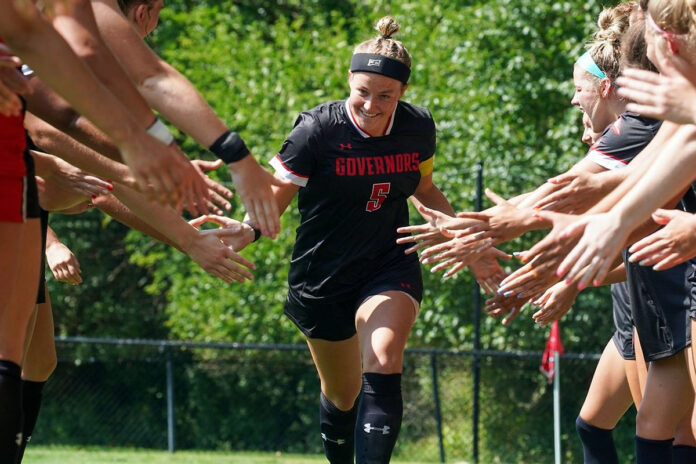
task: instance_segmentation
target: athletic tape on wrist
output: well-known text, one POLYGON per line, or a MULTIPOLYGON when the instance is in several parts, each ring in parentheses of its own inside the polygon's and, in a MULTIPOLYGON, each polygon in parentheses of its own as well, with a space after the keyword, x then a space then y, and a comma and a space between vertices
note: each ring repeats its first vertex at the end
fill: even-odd
POLYGON ((256 242, 261 236, 261 230, 255 227, 249 220, 246 220, 242 222, 250 227, 251 227, 254 233, 254 238, 251 242, 256 242))
POLYGON ((250 153, 242 138, 234 131, 229 130, 222 135, 209 147, 210 151, 227 164, 239 161, 244 158, 250 153))
POLYGON ((166 145, 171 145, 174 140, 173 136, 169 130, 162 121, 158 118, 156 118, 155 122, 147 129, 147 133, 161 141, 166 145))

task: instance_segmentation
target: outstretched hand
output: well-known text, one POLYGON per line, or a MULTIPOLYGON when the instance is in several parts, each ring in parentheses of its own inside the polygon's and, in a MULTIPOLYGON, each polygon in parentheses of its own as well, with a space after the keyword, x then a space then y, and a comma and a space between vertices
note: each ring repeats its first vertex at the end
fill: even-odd
POLYGON ((205 215, 189 221, 189 224, 197 228, 206 223, 216 224, 220 228, 200 230, 200 234, 207 234, 216 236, 224 243, 235 251, 240 251, 253 241, 254 235, 253 229, 249 225, 224 216, 214 215, 205 215))
POLYGON ((405 233, 414 235, 398 238, 396 244, 416 243, 405 251, 406 254, 411 254, 423 248, 431 247, 448 239, 441 232, 441 228, 448 226, 453 218, 445 213, 420 205, 417 210, 429 221, 424 224, 416 226, 407 226, 398 228, 396 232, 401 234, 405 233))
POLYGON ((626 243, 631 231, 624 227, 614 214, 608 213, 603 213, 592 215, 582 216, 562 230, 559 237, 571 244, 575 243, 576 237, 581 238, 567 255, 558 268, 557 273, 559 277, 565 276, 566 281, 578 280, 577 288, 581 290, 590 285, 598 286, 606 277, 613 266, 614 261, 626 243))
POLYGON ((583 171, 567 173, 548 179, 548 183, 561 187, 535 203, 533 208, 539 210, 548 210, 562 213, 577 214, 585 212, 602 198, 605 194, 602 188, 602 182, 597 178, 597 174, 583 171))
POLYGON ((560 320, 571 308, 579 292, 576 285, 565 283, 567 282, 558 282, 547 290, 541 297, 531 303, 540 308, 533 316, 534 321, 541 325, 545 325, 560 320))
POLYGON ((242 159, 228 165, 230 170, 235 188, 243 203, 250 222, 261 229, 263 235, 273 238, 280 232, 280 212, 273 194, 272 186, 287 186, 288 182, 277 178, 259 165, 252 155, 248 155, 242 159))
POLYGON ((678 54, 670 54, 669 58, 665 57, 660 60, 661 74, 644 70, 634 69, 627 69, 623 71, 623 75, 617 79, 618 95, 629 100, 626 110, 638 113, 644 116, 671 121, 680 124, 696 124, 696 74, 686 60, 678 54))
POLYGON ((192 164, 203 174, 210 195, 210 199, 207 204, 209 210, 216 214, 220 215, 231 209, 231 205, 229 201, 233 196, 233 192, 221 184, 208 177, 206 173, 220 168, 223 164, 222 160, 211 161, 199 160, 191 160, 192 164))
POLYGON ((457 219, 452 220, 442 231, 444 235, 459 239, 462 245, 466 245, 478 243, 482 246, 487 243, 493 246, 517 237, 529 230, 529 224, 534 221, 532 210, 519 208, 491 190, 486 188, 485 194, 496 205, 485 212, 461 212, 457 214, 457 219))
POLYGON ((696 215, 678 210, 672 210, 658 209, 653 213, 652 218, 658 224, 666 226, 632 245, 629 250, 631 254, 629 258, 629 262, 636 262, 644 266, 651 266, 657 271, 668 269, 684 262, 696 255, 696 215))

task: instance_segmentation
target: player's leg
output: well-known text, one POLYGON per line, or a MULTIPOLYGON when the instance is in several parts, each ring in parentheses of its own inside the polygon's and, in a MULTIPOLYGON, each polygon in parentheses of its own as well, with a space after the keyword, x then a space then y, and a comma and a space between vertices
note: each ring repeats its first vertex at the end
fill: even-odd
POLYGON ((45 383, 55 369, 57 362, 54 335, 54 328, 50 298, 46 288, 44 302, 37 305, 36 320, 28 349, 26 352, 22 368, 23 402, 24 421, 23 430, 23 440, 19 452, 18 464, 22 461, 25 448, 30 440, 38 418, 42 399, 42 393, 45 383))
POLYGON ((576 429, 583 445, 584 459, 584 464, 619 463, 612 435, 614 427, 632 403, 632 396, 624 369, 624 365, 627 361, 621 356, 613 340, 610 340, 605 347, 594 374, 586 398, 576 422, 576 429))
POLYGON ((321 383, 320 406, 320 424, 325 454, 331 464, 353 464, 354 450, 354 435, 357 406, 356 399, 360 392, 361 386, 361 366, 360 353, 357 334, 344 341, 331 341, 315 338, 308 338, 307 340, 321 383))
POLYGON ((3 258, 3 266, 0 266, 0 456, 5 463, 14 461, 21 438, 21 367, 26 332, 35 302, 38 285, 40 254, 40 231, 38 219, 28 219, 24 222, 0 222, 0 254, 3 258))
POLYGON ((647 364, 646 364, 641 345, 637 332, 634 327, 633 332, 633 344, 635 356, 635 362, 631 363, 627 362, 625 365, 626 374, 636 410, 640 408, 647 378, 647 364))
POLYGON ((650 362, 648 369, 648 375, 643 398, 636 420, 636 455, 638 464, 659 462, 664 463, 672 462, 672 446, 675 430, 685 411, 694 402, 694 392, 692 388, 686 363, 685 351, 681 351, 675 355, 650 362))
POLYGON ((356 463, 361 464, 371 464, 388 463, 400 430, 403 411, 403 403, 401 393, 401 376, 403 365, 403 355, 408 337, 416 316, 418 305, 410 295, 400 291, 387 291, 367 298, 359 307, 356 314, 356 326, 362 354, 363 370, 363 379, 362 394, 356 427, 356 463))
MULTIPOLYGON (((693 402, 685 415, 684 414, 675 431, 675 439, 673 445, 673 464, 683 464, 696 463, 696 437, 692 423, 695 409, 693 402)), ((687 362, 692 386, 696 384, 696 377, 693 366, 693 353, 691 349, 686 350, 687 362)))

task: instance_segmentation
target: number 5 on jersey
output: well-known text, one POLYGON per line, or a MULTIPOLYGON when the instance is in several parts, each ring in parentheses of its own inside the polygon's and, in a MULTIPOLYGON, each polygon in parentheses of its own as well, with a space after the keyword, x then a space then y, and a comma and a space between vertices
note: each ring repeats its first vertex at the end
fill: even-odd
POLYGON ((373 184, 370 199, 366 205, 366 211, 371 212, 378 210, 386 199, 390 191, 390 183, 377 183, 373 184))

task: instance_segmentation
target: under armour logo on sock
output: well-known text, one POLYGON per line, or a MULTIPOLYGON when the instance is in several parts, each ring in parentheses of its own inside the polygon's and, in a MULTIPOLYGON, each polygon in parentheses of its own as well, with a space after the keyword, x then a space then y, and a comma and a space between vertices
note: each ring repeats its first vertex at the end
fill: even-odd
POLYGON ((17 446, 21 446, 22 442, 22 433, 20 432, 16 434, 16 438, 15 442, 17 446))
POLYGON ((323 440, 329 442, 334 443, 338 445, 342 445, 346 443, 346 440, 340 438, 335 440, 327 437, 325 433, 321 433, 321 436, 323 440))
POLYGON ((365 425, 364 423, 364 430, 367 434, 374 430, 375 431, 381 431, 383 435, 387 435, 390 434, 390 427, 386 425, 383 427, 372 427, 370 423, 366 423, 365 425))

